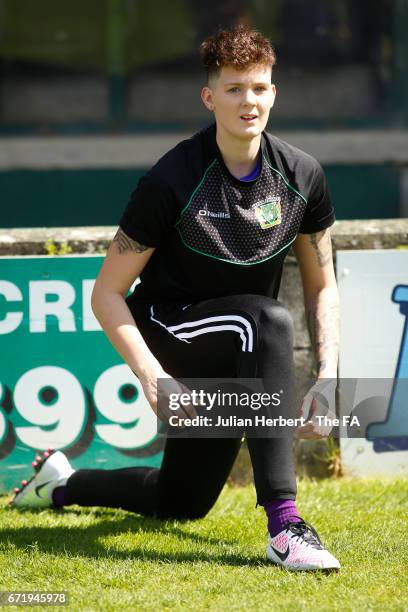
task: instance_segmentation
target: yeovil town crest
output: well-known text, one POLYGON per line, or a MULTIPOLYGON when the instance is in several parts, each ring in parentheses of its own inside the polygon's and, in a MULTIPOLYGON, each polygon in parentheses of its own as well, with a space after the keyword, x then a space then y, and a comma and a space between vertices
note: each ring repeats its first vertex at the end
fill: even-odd
POLYGON ((269 201, 255 206, 255 214, 262 228, 262 229, 266 229, 281 224, 281 208, 280 197, 274 197, 269 201))

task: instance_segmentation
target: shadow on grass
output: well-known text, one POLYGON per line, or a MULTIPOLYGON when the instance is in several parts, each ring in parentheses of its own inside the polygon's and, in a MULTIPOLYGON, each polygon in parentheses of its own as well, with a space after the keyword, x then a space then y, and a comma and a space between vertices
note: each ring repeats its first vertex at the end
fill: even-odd
MULTIPOLYGON (((51 526, 47 527, 23 526, 16 528, 0 528, 0 546, 9 543, 14 547, 24 550, 34 548, 42 553, 76 556, 99 559, 105 558, 122 560, 130 559, 161 562, 159 563, 209 562, 232 566, 260 566, 270 564, 261 557, 253 558, 235 553, 214 550, 181 552, 154 550, 146 550, 145 546, 124 551, 98 541, 104 537, 118 535, 129 532, 133 534, 139 531, 144 533, 147 542, 150 534, 174 535, 180 540, 190 540, 192 544, 218 545, 222 543, 229 545, 233 543, 184 531, 172 521, 161 521, 156 519, 136 516, 126 516, 115 519, 112 514, 111 520, 102 520, 95 525, 85 526, 51 526)), ((38 513, 30 510, 18 511, 34 522, 38 513)), ((92 516, 104 516, 103 512, 93 511, 92 516)), ((75 509, 70 509, 70 513, 75 513, 75 509)), ((185 521, 177 521, 181 525, 185 521)))

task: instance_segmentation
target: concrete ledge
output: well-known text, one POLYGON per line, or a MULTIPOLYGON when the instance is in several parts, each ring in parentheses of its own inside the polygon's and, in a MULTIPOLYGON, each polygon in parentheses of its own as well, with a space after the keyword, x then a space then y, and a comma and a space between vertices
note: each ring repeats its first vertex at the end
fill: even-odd
POLYGON ((336 222, 332 229, 333 243, 334 250, 345 249, 381 249, 398 248, 402 246, 408 247, 408 218, 395 218, 393 219, 383 219, 340 221, 336 222))
MULTIPOLYGON (((101 253, 107 249, 117 229, 117 226, 91 226, 90 227, 38 228, 0 229, 0 255, 43 255, 48 253, 45 247, 46 240, 52 239, 56 244, 67 243, 72 249, 72 253, 101 253)), ((340 249, 385 249, 403 247, 408 247, 408 218, 394 219, 337 221, 332 228, 332 236, 334 252, 340 249)), ((288 263, 292 263, 292 259, 289 255, 288 263)))
POLYGON ((102 253, 106 251, 118 227, 110 226, 95 226, 97 227, 31 228, 5 229, 0 229, 0 255, 47 255, 46 242, 51 239, 58 246, 66 242, 72 250, 71 254, 96 253, 102 253))
MULTIPOLYGON (((31 137, 8 137, 0 138, 0 171, 22 170, 83 169, 93 169, 148 168, 153 164, 167 151, 183 139, 191 137, 191 133, 173 133, 169 134, 153 134, 114 136, 31 137)), ((323 164, 408 164, 408 130, 356 130, 324 131, 294 131, 276 132, 277 136, 314 156, 323 164)))

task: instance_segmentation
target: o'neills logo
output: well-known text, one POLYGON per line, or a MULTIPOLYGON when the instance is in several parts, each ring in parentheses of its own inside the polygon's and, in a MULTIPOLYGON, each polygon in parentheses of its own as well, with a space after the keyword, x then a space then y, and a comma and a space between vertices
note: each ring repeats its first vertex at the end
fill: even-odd
POLYGON ((220 218, 229 219, 231 215, 227 212, 213 212, 202 209, 200 209, 197 213, 201 216, 205 216, 215 218, 220 218))

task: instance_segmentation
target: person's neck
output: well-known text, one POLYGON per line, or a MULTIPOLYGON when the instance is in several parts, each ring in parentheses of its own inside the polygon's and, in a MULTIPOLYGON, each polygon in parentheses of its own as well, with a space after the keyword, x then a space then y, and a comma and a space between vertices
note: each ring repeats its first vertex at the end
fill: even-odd
POLYGON ((235 139, 227 135, 222 133, 217 129, 216 140, 226 166, 232 175, 239 178, 249 175, 255 169, 260 148, 261 139, 261 135, 249 140, 235 139))

